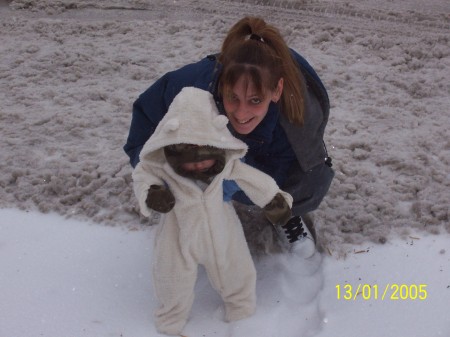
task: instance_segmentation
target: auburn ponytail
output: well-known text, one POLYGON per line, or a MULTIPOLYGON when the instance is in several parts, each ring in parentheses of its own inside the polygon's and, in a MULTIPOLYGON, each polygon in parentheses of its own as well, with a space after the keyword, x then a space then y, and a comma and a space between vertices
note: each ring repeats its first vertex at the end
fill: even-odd
POLYGON ((223 67, 222 75, 219 81, 219 89, 222 95, 229 89, 233 87, 239 77, 243 74, 249 75, 257 90, 263 92, 268 89, 273 91, 277 86, 279 79, 283 78, 283 90, 280 100, 282 112, 289 121, 297 125, 303 125, 304 107, 304 83, 299 68, 286 43, 277 28, 266 23, 263 19, 255 17, 245 17, 236 23, 229 31, 223 43, 219 60, 223 67))

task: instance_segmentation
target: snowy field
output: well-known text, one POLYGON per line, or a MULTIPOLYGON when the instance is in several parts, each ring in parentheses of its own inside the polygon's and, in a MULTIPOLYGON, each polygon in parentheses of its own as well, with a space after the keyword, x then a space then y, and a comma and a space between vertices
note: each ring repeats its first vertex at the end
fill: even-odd
MULTIPOLYGON (((418 233, 405 239, 393 239, 384 245, 368 244, 355 246, 339 259, 317 254, 307 262, 285 255, 264 256, 256 259, 257 279, 257 313, 250 318, 231 324, 223 322, 223 307, 220 299, 208 283, 205 273, 201 271, 196 288, 196 297, 189 321, 183 334, 188 337, 397 337, 450 337, 450 234, 437 235, 418 233)), ((1 337, 160 337, 154 328, 152 313, 156 306, 151 279, 151 256, 155 226, 139 230, 90 224, 58 216, 12 210, 0 210, 0 328, 1 337)))
POLYGON ((0 277, 0 337, 156 336, 151 314, 155 304, 150 275, 151 244, 154 228, 139 216, 131 189, 131 169, 122 148, 128 133, 132 103, 159 75, 216 51, 230 26, 245 14, 261 16, 280 28, 290 45, 310 61, 328 87, 332 108, 325 138, 337 172, 330 191, 320 208, 313 214, 324 253, 307 262, 292 261, 288 255, 255 256, 259 276, 258 293, 260 300, 256 316, 233 327, 222 322, 220 302, 203 277, 199 279, 197 300, 186 337, 209 336, 339 337, 380 336, 450 336, 450 219, 450 131, 450 3, 446 0, 364 0, 244 1, 202 0, 168 1, 130 0, 13 0, 0 0, 0 204, 0 277), (376 291, 391 294, 404 283, 410 292, 425 284, 426 300, 398 299, 373 300, 376 291), (345 284, 366 285, 354 300, 343 300, 345 284), (299 275, 286 266, 299 264, 299 275), (336 299, 339 284, 342 298, 336 299))

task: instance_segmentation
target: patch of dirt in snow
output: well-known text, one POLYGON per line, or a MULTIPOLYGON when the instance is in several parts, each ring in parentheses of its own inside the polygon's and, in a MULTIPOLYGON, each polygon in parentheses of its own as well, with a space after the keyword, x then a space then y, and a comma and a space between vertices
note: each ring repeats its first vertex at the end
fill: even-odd
POLYGON ((219 50, 222 39, 231 25, 244 14, 262 16, 280 28, 290 45, 308 59, 322 78, 329 91, 332 108, 325 139, 337 173, 330 191, 314 218, 323 246, 336 251, 343 244, 357 244, 365 240, 384 243, 392 230, 406 234, 411 227, 437 233, 443 228, 449 231, 450 142, 448 136, 450 92, 450 4, 444 0, 427 2, 426 11, 421 1, 226 1, 193 0, 189 1, 60 1, 14 0, 0 2, 0 131, 3 144, 0 154, 0 206, 51 211, 113 225, 133 225, 148 222, 139 217, 131 187, 131 168, 122 149, 129 127, 132 103, 151 83, 166 72, 219 50))

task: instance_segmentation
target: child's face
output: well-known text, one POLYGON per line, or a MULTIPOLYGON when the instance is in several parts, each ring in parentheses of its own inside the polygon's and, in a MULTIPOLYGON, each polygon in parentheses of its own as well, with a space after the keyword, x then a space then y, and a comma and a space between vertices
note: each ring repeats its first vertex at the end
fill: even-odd
POLYGON ((208 159, 203 161, 195 162, 187 162, 182 164, 181 166, 183 170, 191 172, 204 172, 208 170, 215 165, 216 161, 215 159, 208 159))
POLYGON ((224 168, 226 160, 226 155, 225 150, 210 146, 206 146, 180 143, 164 147, 164 153, 167 161, 177 174, 186 178, 206 181, 210 181, 215 176, 221 172, 224 168))

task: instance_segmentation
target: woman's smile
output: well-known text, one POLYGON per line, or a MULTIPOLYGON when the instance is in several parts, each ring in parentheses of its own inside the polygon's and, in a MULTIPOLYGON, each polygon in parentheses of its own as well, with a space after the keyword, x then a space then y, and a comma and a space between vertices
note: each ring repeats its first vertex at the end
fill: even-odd
POLYGON ((249 134, 257 127, 267 114, 270 103, 277 100, 279 95, 269 90, 264 96, 257 92, 253 83, 244 76, 242 76, 236 83, 229 94, 224 97, 223 102, 226 113, 234 130, 240 134, 249 134))

